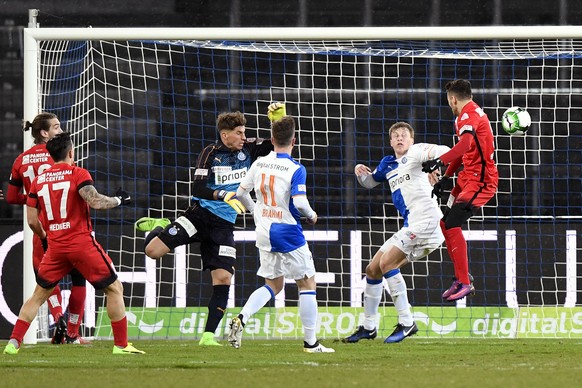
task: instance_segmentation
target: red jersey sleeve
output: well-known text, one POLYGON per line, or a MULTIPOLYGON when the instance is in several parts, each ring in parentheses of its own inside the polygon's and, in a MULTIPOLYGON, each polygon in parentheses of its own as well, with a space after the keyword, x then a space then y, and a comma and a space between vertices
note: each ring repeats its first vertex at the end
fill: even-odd
POLYGON ((26 197, 26 205, 35 208, 39 207, 38 206, 38 199, 36 183, 36 179, 35 178, 31 184, 29 193, 26 197))
POLYGON ((29 192, 33 179, 52 166, 53 161, 48 152, 45 144, 36 144, 29 149, 18 156, 14 162, 12 167, 6 199, 9 204, 26 204, 26 193, 29 192))
POLYGON ((470 101, 462 110, 455 122, 456 132, 460 142, 453 149, 463 152, 461 158, 463 166, 463 171, 459 173, 471 180, 476 180, 497 185, 498 173, 495 163, 494 156, 494 137, 489 120, 485 112, 474 101, 470 101))
POLYGON ((22 154, 15 159, 13 164, 9 181, 8 190, 6 194, 6 201, 10 204, 17 204, 22 205, 26 203, 26 196, 21 192, 23 185, 23 180, 20 172, 22 164, 22 154))

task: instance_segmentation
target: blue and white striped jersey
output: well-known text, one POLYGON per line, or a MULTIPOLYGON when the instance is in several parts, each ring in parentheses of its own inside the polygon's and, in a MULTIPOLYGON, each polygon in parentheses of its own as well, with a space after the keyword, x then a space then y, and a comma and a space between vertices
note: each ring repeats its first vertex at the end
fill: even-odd
POLYGON ((293 203, 293 196, 300 195, 306 195, 306 169, 286 153, 277 153, 273 151, 266 156, 259 158, 253 163, 245 177, 239 185, 247 191, 254 189, 256 197, 256 203, 253 214, 257 233, 256 246, 260 249, 273 252, 280 252, 284 253, 292 251, 306 244, 300 220, 301 214, 293 203))
POLYGON ((422 170, 422 162, 438 157, 448 151, 449 147, 423 143, 418 143, 411 146, 406 154, 399 158, 392 156, 384 157, 378 167, 373 171, 372 176, 376 182, 388 181, 392 195, 392 200, 399 213, 404 219, 404 226, 412 227, 429 220, 442 218, 442 213, 435 198, 431 197, 432 189, 427 176, 422 170))

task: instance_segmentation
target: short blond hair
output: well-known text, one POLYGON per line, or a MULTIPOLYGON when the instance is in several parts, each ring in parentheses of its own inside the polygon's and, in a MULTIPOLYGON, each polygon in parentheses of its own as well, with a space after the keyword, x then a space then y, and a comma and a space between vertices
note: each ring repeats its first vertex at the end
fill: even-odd
POLYGON ((413 127, 409 124, 405 122, 398 122, 394 124, 389 128, 389 137, 391 138, 393 133, 396 129, 403 128, 407 129, 409 131, 411 138, 414 138, 414 131, 413 127))

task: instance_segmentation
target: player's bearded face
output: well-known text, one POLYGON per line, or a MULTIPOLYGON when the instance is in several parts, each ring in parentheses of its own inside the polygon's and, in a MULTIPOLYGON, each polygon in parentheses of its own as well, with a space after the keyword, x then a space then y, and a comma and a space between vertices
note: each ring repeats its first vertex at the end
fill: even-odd
POLYGON ((447 93, 447 97, 448 103, 451 109, 453 114, 455 117, 458 116, 459 112, 458 105, 457 106, 458 101, 456 97, 452 95, 448 94, 447 93))
POLYGON ((230 149, 234 151, 242 149, 246 140, 245 131, 245 126, 240 126, 235 128, 232 130, 223 132, 222 139, 223 143, 230 149))

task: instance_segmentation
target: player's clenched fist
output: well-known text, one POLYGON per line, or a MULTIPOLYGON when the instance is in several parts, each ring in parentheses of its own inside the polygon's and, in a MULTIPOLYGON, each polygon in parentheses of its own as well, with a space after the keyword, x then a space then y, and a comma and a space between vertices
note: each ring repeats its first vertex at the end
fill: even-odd
POLYGON ((129 194, 124 190, 120 187, 117 191, 115 195, 116 200, 117 198, 118 204, 119 206, 123 205, 127 205, 131 204, 131 198, 129 194))
POLYGON ((286 115, 286 111, 285 104, 280 102, 276 102, 271 104, 268 106, 268 117, 271 122, 277 121, 286 115))

